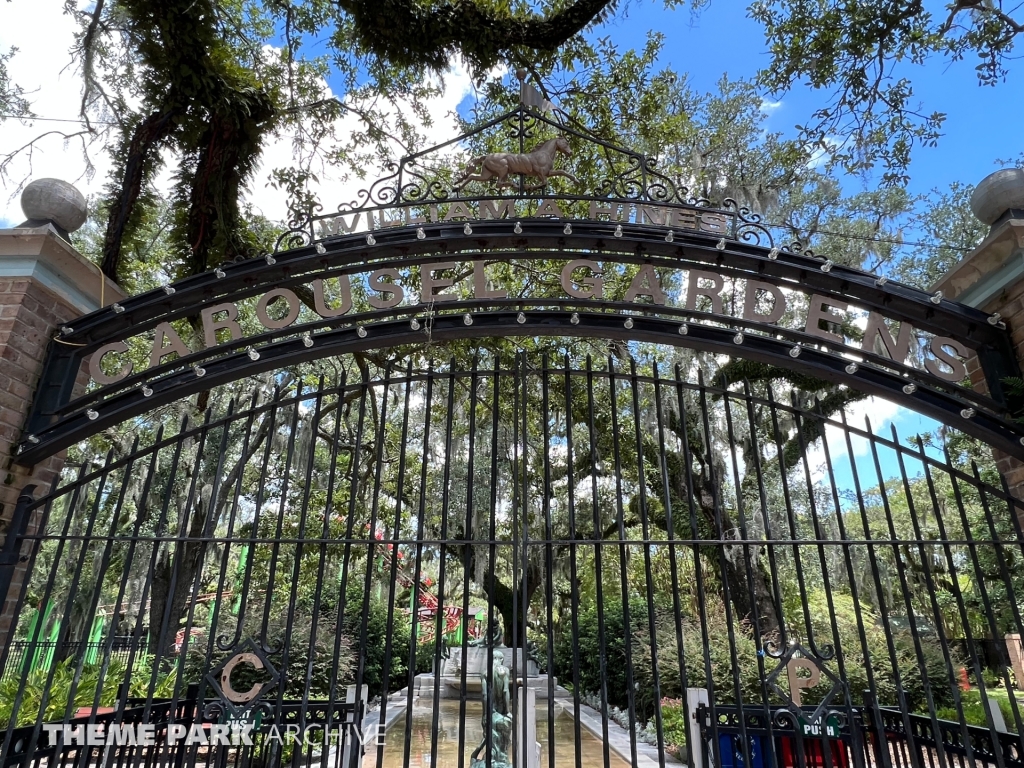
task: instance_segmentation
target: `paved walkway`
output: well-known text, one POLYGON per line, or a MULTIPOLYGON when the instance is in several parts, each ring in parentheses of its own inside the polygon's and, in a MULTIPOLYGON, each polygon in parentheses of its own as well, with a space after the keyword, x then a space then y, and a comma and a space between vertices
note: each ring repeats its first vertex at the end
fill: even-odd
MULTIPOLYGON (((610 719, 607 722, 609 748, 628 764, 632 763, 631 739, 628 731, 610 719)), ((603 718, 600 712, 580 702, 579 724, 599 740, 604 740, 603 718)), ((638 768, 657 768, 661 765, 658 747, 642 741, 638 737, 636 747, 638 768)), ((569 717, 574 717, 574 702, 572 694, 564 688, 558 687, 556 694, 555 701, 569 717)), ((680 766, 685 765, 674 756, 665 752, 664 759, 666 766, 680 766)))
MULTIPOLYGON (((609 749, 628 765, 632 763, 630 733, 609 718, 607 727, 609 749)), ((601 713, 581 702, 579 724, 601 742, 604 738, 601 713)), ((658 747, 637 739, 637 768, 660 768, 661 763, 658 747)), ((389 696, 386 715, 386 728, 390 728, 406 711, 407 690, 389 696)), ((555 690, 555 704, 570 717, 574 717, 574 702, 572 694, 565 688, 558 686, 555 690)), ((364 721, 364 727, 375 727, 379 720, 379 709, 369 713, 364 721)), ((664 756, 665 765, 676 767, 685 765, 676 757, 666 752, 664 756)))

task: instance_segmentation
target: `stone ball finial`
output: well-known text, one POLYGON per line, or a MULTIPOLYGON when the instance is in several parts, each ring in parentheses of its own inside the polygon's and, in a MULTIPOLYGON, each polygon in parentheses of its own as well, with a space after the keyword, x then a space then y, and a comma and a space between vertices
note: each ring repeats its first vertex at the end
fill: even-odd
POLYGON ((35 180, 28 184, 22 192, 21 205, 24 213, 29 220, 42 221, 51 221, 67 233, 77 231, 87 220, 87 205, 85 197, 71 184, 59 179, 44 178, 35 180))
POLYGON ((1001 219, 1007 212, 1024 210, 1024 168, 1005 168, 988 175, 977 186, 970 200, 970 206, 975 216, 982 222, 991 226, 1001 219))

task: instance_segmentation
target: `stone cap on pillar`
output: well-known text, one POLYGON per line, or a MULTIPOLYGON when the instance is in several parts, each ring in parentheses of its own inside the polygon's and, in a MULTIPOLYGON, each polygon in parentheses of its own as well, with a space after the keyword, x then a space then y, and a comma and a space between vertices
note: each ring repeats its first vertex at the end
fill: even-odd
POLYGON ((26 228, 33 228, 48 224, 52 224, 62 238, 70 242, 69 233, 80 229, 87 220, 87 201, 80 191, 72 185, 59 179, 45 178, 32 181, 23 190, 20 203, 27 220, 19 227, 26 228))
POLYGON ((34 280, 66 303, 75 313, 86 314, 124 298, 125 294, 113 281, 102 275, 99 268, 77 251, 69 241, 69 233, 81 227, 86 219, 85 198, 71 185, 57 179, 39 179, 27 185, 22 195, 22 208, 29 220, 12 229, 0 229, 0 279, 25 278, 34 280))
POLYGON ((986 311, 991 311, 1004 291, 1024 279, 1024 169, 1012 168, 997 171, 980 182, 971 198, 971 208, 977 218, 991 227, 989 235, 972 251, 946 273, 931 289, 941 291, 946 298, 986 311))

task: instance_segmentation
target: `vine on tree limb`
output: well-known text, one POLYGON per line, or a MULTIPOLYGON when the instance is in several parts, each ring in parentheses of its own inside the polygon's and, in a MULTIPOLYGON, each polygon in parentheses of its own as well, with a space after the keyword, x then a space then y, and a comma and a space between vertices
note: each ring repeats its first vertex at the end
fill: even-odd
MULTIPOLYGON (((102 255, 102 271, 114 280, 124 276, 124 252, 150 207, 149 183, 164 151, 170 150, 177 162, 172 239, 181 256, 178 277, 201 272, 222 261, 251 255, 256 244, 239 217, 239 193, 257 164, 266 137, 302 110, 295 105, 292 31, 301 25, 305 31, 333 24, 357 46, 388 67, 392 78, 405 67, 413 77, 425 69, 446 70, 453 55, 461 55, 472 67, 488 67, 524 47, 551 52, 613 7, 618 0, 579 0, 548 16, 515 17, 508 8, 494 8, 469 0, 456 0, 438 5, 414 0, 327 0, 324 5, 342 13, 321 15, 313 24, 298 12, 301 6, 278 0, 270 0, 263 9, 285 18, 288 41, 286 67, 277 75, 260 47, 252 51, 246 36, 231 32, 230 15, 211 0, 100 0, 84 19, 78 50, 87 77, 82 116, 98 98, 111 107, 101 90, 101 61, 117 76, 129 78, 144 104, 141 115, 120 104, 114 112, 127 115, 116 155, 118 160, 108 193, 108 217, 102 255)), ((357 113, 356 109, 338 101, 338 106, 357 113)))

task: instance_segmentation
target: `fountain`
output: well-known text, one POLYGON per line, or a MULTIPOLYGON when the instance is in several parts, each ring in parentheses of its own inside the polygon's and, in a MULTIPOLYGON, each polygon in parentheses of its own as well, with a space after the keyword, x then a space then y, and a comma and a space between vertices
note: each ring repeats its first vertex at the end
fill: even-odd
MULTIPOLYGON (((506 667, 513 671, 517 680, 522 681, 530 688, 536 690, 538 699, 547 699, 549 685, 548 674, 540 674, 538 664, 525 648, 512 649, 503 645, 504 631, 499 617, 495 616, 484 636, 466 643, 465 648, 459 645, 448 648, 448 657, 441 660, 439 676, 441 684, 438 691, 439 698, 460 698, 464 687, 467 696, 474 699, 482 696, 483 682, 488 676, 488 659, 500 655, 506 662, 506 667)), ((416 685, 417 696, 431 698, 434 694, 434 674, 422 674, 417 676, 416 685)), ((550 681, 557 688, 557 677, 550 681)))
MULTIPOLYGON (((426 702, 421 698, 408 720, 404 714, 398 717, 393 726, 386 731, 384 747, 380 750, 369 746, 361 764, 365 768, 470 768, 472 752, 483 739, 482 722, 484 709, 478 701, 467 702, 462 714, 462 702, 450 698, 426 702), (404 757, 406 744, 410 746, 408 764, 404 757)), ((540 768, 549 768, 549 739, 554 740, 555 766, 577 766, 575 743, 575 723, 571 715, 572 707, 570 703, 551 703, 555 710, 552 729, 547 705, 541 702, 537 709, 537 740, 540 744, 540 768)), ((600 738, 583 727, 580 733, 580 764, 584 766, 604 766, 603 749, 600 738)), ((612 750, 610 757, 610 768, 629 768, 629 763, 612 750)), ((519 723, 514 723, 512 741, 518 741, 519 723)), ((657 768, 656 760, 649 768, 657 768)))

